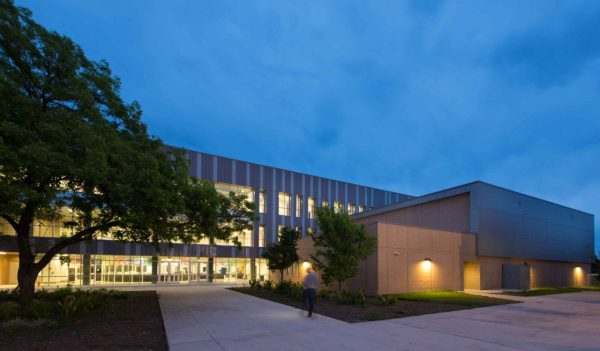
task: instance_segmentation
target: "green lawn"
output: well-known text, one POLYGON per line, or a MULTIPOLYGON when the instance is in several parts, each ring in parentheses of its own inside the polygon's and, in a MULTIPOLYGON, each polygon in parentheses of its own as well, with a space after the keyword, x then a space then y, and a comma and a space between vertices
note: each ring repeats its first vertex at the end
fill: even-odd
POLYGON ((571 293, 585 291, 600 291, 600 286, 591 286, 589 287, 558 287, 560 288, 552 287, 546 287, 536 288, 529 291, 515 292, 503 292, 502 294, 508 295, 519 296, 539 296, 555 294, 567 293, 571 293))
POLYGON ((498 298, 468 294, 462 292, 448 291, 434 291, 430 292, 420 292, 396 294, 389 295, 399 300, 418 301, 423 302, 442 303, 466 306, 475 307, 481 307, 498 305, 511 303, 515 303, 516 301, 509 300, 498 298))

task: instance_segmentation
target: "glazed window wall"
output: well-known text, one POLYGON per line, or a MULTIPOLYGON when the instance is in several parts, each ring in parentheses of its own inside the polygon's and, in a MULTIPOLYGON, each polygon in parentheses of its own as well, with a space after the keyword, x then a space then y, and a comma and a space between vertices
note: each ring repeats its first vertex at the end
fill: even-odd
POLYGON ((156 263, 156 275, 152 275, 152 256, 78 255, 63 255, 53 259, 45 269, 41 271, 36 282, 36 287, 59 287, 69 285, 76 286, 93 285, 143 285, 156 283, 161 284, 188 284, 213 282, 218 283, 246 283, 250 279, 269 280, 269 272, 266 260, 262 259, 236 258, 178 257, 159 257, 156 263))
POLYGON ((260 225, 258 231, 258 247, 265 247, 266 228, 265 225, 260 225))
POLYGON ((348 206, 348 211, 347 211, 349 215, 351 215, 355 214, 356 210, 356 208, 354 204, 349 203, 348 206))

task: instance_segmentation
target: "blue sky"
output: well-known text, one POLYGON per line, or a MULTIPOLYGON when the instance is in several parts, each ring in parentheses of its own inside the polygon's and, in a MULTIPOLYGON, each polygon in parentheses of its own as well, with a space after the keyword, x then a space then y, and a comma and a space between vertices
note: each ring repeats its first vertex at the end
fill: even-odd
MULTIPOLYGON (((415 195, 419 195, 478 179, 600 215, 600 1, 426 1, 288 1, 17 1, 18 5, 31 8, 37 21, 76 40, 91 59, 106 59, 122 81, 123 97, 141 102, 150 132, 169 144, 415 195)), ((596 219, 597 248, 600 227, 596 219)))

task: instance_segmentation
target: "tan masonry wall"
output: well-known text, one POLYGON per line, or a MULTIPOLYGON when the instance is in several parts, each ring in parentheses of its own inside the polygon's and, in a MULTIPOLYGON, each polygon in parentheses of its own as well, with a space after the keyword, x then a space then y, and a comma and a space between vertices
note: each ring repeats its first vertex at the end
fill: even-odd
MULTIPOLYGON (((356 291, 362 290, 368 295, 378 295, 413 291, 449 289, 454 290, 462 290, 463 278, 463 260, 475 260, 475 239, 473 235, 447 231, 385 223, 368 223, 367 228, 368 232, 378 237, 376 251, 360 264, 358 275, 344 283, 342 287, 356 291), (431 259, 426 263, 425 258, 431 259)), ((284 275, 284 279, 290 279, 294 281, 301 281, 305 274, 304 260, 310 261, 310 255, 314 253, 312 238, 306 237, 299 241, 298 248, 300 262, 289 269, 284 275)))

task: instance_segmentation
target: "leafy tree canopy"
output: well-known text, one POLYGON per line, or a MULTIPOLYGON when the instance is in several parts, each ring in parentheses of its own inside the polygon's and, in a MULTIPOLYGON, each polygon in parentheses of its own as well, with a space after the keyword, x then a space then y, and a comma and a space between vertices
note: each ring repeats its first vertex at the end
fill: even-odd
POLYGON ((287 226, 286 226, 281 229, 278 242, 270 245, 263 254, 262 257, 268 260, 268 265, 269 269, 274 271, 276 270, 280 272, 281 281, 283 281, 283 271, 299 261, 299 257, 297 253, 297 243, 301 236, 298 231, 287 226))
POLYGON ((315 254, 311 256, 315 263, 315 268, 321 271, 323 281, 328 284, 334 281, 338 283, 338 288, 341 289, 341 283, 347 279, 355 276, 358 272, 358 266, 361 261, 365 259, 374 251, 376 243, 376 238, 368 234, 364 225, 354 223, 347 213, 343 212, 337 213, 332 209, 324 207, 319 207, 316 212, 317 224, 319 228, 319 233, 313 236, 315 250, 315 254))
POLYGON ((20 262, 18 280, 23 303, 31 299, 36 275, 57 254, 66 247, 109 231, 117 238, 140 242, 167 243, 177 239, 189 242, 205 237, 228 240, 234 232, 252 227, 253 209, 243 196, 232 194, 225 196, 218 193, 211 182, 190 180, 188 176, 188 161, 182 151, 164 146, 160 139, 149 136, 145 124, 141 122, 142 111, 139 103, 125 103, 119 95, 120 81, 112 73, 107 62, 89 60, 81 48, 67 37, 48 30, 32 20, 30 10, 15 7, 12 1, 0 0, 0 215, 16 231, 20 262), (61 220, 61 209, 66 207, 73 211, 73 219, 63 224, 73 228, 73 234, 60 240, 45 252, 35 252, 30 243, 30 229, 35 219, 61 220))

